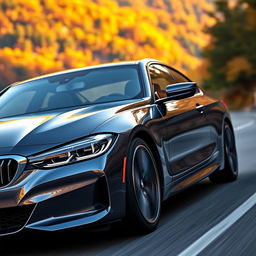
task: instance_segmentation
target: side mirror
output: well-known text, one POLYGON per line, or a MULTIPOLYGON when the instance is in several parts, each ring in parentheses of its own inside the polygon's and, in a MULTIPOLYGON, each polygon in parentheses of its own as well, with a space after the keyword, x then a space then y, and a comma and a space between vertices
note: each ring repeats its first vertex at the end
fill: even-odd
POLYGON ((159 103, 171 100, 175 100, 189 97, 193 96, 196 92, 197 88, 196 82, 181 82, 183 83, 178 83, 169 85, 166 87, 166 91, 167 97, 156 100, 157 103, 159 103))

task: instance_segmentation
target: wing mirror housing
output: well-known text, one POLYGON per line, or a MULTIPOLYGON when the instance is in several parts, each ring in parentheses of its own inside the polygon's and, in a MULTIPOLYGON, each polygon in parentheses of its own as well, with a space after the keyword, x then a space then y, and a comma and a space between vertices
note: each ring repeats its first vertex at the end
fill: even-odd
POLYGON ((167 97, 156 100, 156 103, 167 102, 165 101, 176 100, 181 99, 193 96, 196 92, 197 91, 197 87, 196 82, 181 82, 183 83, 179 83, 168 85, 167 85, 166 89, 166 93, 167 97))

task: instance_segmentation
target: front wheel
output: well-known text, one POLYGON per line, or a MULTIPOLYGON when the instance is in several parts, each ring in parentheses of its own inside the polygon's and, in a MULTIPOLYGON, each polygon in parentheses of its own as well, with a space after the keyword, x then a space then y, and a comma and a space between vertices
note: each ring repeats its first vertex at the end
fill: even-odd
POLYGON ((238 163, 236 147, 234 134, 229 125, 226 123, 224 127, 224 157, 225 165, 223 170, 219 170, 210 175, 210 180, 215 183, 230 182, 234 181, 237 179, 238 175, 238 163))
POLYGON ((139 138, 137 138, 132 141, 129 151, 127 159, 127 185, 126 189, 127 211, 127 216, 129 221, 129 225, 135 230, 141 233, 147 233, 155 230, 158 224, 160 215, 161 205, 161 193, 159 177, 157 169, 155 160, 151 150, 143 140, 139 138))

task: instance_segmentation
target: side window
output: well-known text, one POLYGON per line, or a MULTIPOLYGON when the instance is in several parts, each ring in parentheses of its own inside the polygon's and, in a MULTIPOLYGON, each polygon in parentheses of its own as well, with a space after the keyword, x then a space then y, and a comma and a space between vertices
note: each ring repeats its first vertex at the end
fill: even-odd
POLYGON ((178 83, 185 82, 189 82, 189 80, 179 73, 171 69, 169 69, 172 75, 176 81, 178 83))
POLYGON ((155 95, 157 99, 166 97, 167 96, 165 90, 166 86, 172 84, 176 83, 168 68, 164 66, 157 64, 153 64, 155 65, 150 65, 149 70, 150 77, 154 88, 155 95))

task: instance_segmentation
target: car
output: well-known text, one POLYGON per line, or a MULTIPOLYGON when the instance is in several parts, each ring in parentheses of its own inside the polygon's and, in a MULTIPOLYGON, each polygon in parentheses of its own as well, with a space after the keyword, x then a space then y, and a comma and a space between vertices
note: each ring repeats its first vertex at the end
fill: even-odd
POLYGON ((238 175, 238 166, 234 132, 229 112, 224 102, 212 98, 194 82, 177 70, 154 59, 145 59, 137 61, 114 63, 69 70, 42 76, 13 84, 1 91, 0 98, 0 235, 7 235, 28 229, 52 231, 84 226, 107 224, 122 220, 128 223, 127 227, 141 233, 151 232, 157 228, 160 219, 161 203, 172 195, 208 177, 214 183, 235 181, 238 175))

